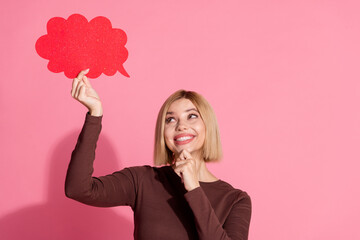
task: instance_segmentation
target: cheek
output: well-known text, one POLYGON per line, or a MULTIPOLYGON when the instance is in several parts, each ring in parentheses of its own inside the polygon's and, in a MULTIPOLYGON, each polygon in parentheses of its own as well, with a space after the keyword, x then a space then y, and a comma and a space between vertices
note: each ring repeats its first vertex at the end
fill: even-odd
POLYGON ((171 149, 172 137, 171 130, 169 128, 165 128, 164 131, 164 137, 166 146, 170 149, 171 149))
POLYGON ((205 125, 203 124, 199 124, 197 127, 197 131, 199 135, 199 139, 202 143, 203 144, 205 140, 206 132, 205 125))
POLYGON ((204 145, 206 134, 206 133, 204 130, 201 135, 201 136, 200 140, 202 145, 204 145))

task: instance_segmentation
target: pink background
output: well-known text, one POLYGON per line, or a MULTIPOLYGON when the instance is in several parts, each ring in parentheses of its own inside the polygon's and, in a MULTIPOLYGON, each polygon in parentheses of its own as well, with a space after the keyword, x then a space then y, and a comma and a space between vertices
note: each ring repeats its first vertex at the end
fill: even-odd
POLYGON ((46 22, 56 16, 66 18, 74 13, 80 13, 89 20, 97 16, 104 16, 110 19, 114 27, 123 29, 128 35, 129 58, 124 65, 131 77, 127 78, 118 73, 112 77, 103 76, 91 81, 103 100, 104 109, 103 129, 98 146, 96 174, 105 174, 127 166, 151 164, 155 121, 158 110, 168 95, 180 88, 198 91, 206 97, 212 105, 218 117, 225 156, 221 163, 210 165, 211 170, 220 178, 249 193, 253 202, 253 213, 249 239, 293 240, 316 239, 360 239, 359 221, 360 209, 359 167, 360 153, 359 149, 360 133, 359 94, 360 18, 358 1, 180 1, 28 1, 5 1, 0 9, 1 33, 0 130, 1 134, 0 183, 0 239, 132 239, 132 212, 126 207, 104 209, 85 206, 64 197, 63 184, 67 165, 87 110, 70 97, 71 80, 47 70, 47 61, 39 57, 35 50, 35 41, 46 32, 46 22))

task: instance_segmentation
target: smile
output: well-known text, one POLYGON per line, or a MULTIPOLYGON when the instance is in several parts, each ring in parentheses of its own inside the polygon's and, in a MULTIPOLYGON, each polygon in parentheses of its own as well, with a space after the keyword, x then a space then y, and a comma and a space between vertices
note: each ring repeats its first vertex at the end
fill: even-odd
POLYGON ((175 144, 180 145, 186 144, 192 141, 195 137, 194 135, 190 135, 186 134, 187 135, 179 135, 174 138, 174 140, 175 144))

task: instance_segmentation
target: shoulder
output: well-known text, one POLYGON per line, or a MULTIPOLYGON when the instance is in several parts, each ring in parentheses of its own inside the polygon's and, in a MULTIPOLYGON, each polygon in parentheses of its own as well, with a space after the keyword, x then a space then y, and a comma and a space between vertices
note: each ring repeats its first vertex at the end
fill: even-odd
POLYGON ((240 189, 235 188, 229 183, 222 180, 219 180, 223 186, 223 188, 240 198, 249 198, 249 195, 244 191, 240 189))
POLYGON ((232 211, 244 213, 245 215, 250 216, 251 214, 252 204, 251 199, 248 193, 247 192, 240 189, 235 188, 227 182, 220 180, 221 183, 218 185, 222 185, 224 191, 223 195, 227 198, 226 202, 231 206, 232 211))
POLYGON ((239 201, 251 201, 250 197, 247 192, 240 189, 235 188, 230 184, 224 181, 220 180, 221 181, 222 181, 224 185, 227 185, 228 191, 230 191, 232 194, 234 198, 234 201, 238 202, 239 201))

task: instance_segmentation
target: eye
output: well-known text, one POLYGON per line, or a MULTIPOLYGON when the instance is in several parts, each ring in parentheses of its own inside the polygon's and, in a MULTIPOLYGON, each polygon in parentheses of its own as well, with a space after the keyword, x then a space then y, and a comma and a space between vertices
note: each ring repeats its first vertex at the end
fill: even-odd
POLYGON ((198 118, 198 115, 196 114, 191 113, 193 114, 189 114, 188 118, 190 119, 197 118, 198 118))
POLYGON ((166 124, 167 123, 174 122, 175 121, 174 117, 169 117, 165 119, 166 124))

